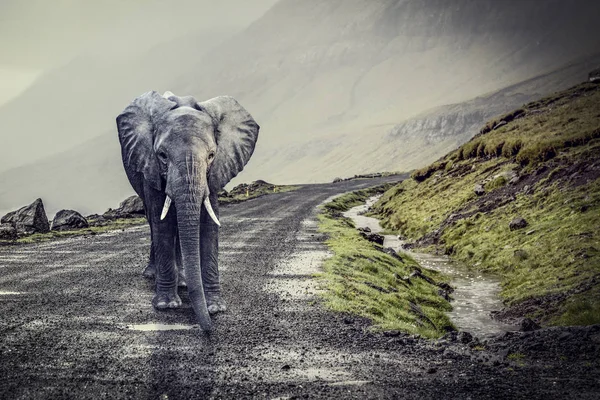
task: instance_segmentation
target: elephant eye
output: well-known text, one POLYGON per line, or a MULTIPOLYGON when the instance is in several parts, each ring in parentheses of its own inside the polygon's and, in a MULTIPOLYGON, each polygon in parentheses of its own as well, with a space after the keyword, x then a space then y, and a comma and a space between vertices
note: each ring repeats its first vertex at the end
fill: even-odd
POLYGON ((214 159, 215 153, 211 151, 208 155, 208 160, 210 161, 214 159))
POLYGON ((163 151, 159 151, 157 154, 157 155, 161 162, 166 163, 167 161, 167 156, 165 152, 163 151))

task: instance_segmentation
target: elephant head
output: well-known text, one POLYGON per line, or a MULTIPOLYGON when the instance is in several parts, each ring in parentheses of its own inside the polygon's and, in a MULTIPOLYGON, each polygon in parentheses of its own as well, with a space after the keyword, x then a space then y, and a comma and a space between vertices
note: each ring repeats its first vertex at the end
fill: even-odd
MULTIPOLYGON (((204 102, 197 102, 193 97, 178 97, 167 91, 163 96, 153 90, 137 98, 117 117, 117 124, 122 151, 123 162, 128 175, 135 174, 144 182, 144 186, 166 195, 160 219, 163 220, 174 202, 183 264, 185 268, 189 295, 195 312, 203 329, 210 330, 211 324, 204 296, 200 260, 200 221, 202 212, 207 212, 216 224, 220 225, 209 201, 209 193, 216 193, 243 169, 253 152, 258 135, 259 127, 248 112, 233 97, 223 96, 214 98, 204 102)), ((156 219, 156 215, 148 217, 156 219)))

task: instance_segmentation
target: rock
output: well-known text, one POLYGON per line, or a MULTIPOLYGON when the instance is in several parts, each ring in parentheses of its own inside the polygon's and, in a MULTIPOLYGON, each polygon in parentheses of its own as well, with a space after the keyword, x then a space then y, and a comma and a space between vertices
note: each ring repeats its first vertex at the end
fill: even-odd
POLYGON ((528 259, 529 255, 527 251, 523 249, 515 249, 513 255, 514 253, 514 258, 521 261, 528 259))
POLYGON ((520 322, 519 326, 519 330, 524 332, 528 332, 540 329, 540 326, 535 322, 529 318, 523 318, 520 322))
POLYGON ((438 295, 447 301, 450 301, 451 299, 448 293, 448 292, 443 289, 438 289, 438 295))
POLYGON ((143 202, 139 196, 135 195, 128 198, 121 202, 119 208, 112 210, 114 209, 109 208, 102 216, 105 220, 112 220, 122 218, 137 218, 145 216, 145 209, 143 205, 143 202))
POLYGON ((589 82, 600 83, 600 68, 594 70, 589 73, 588 78, 589 82))
POLYGON ((76 211, 72 210, 60 210, 55 216, 52 222, 51 230, 56 231, 69 230, 85 228, 89 227, 88 220, 76 211))
POLYGON ((384 237, 381 235, 376 233, 360 232, 360 235, 367 240, 371 242, 379 244, 379 245, 383 246, 384 241, 384 237))
POLYGON ((496 124, 492 129, 492 131, 497 129, 507 124, 507 121, 503 120, 502 120, 496 124))
POLYGON ((472 335, 468 332, 464 331, 460 331, 457 335, 457 340, 462 343, 465 344, 467 344, 473 341, 473 339, 472 335))
POLYGON ((16 240, 18 236, 16 228, 11 224, 9 223, 4 223, 0 224, 0 240, 16 240))
POLYGON ((358 230, 362 232, 366 232, 368 233, 372 232, 370 228, 368 227, 359 227, 358 230))
POLYGON ((336 177, 333 181, 333 183, 337 183, 342 182, 342 179, 338 177, 336 177))
POLYGON ((485 194, 485 190, 482 184, 476 184, 474 188, 474 191, 477 196, 481 196, 485 194))
POLYGON ((121 202, 118 210, 122 213, 127 214, 138 214, 141 216, 145 216, 145 210, 143 202, 141 198, 136 195, 134 195, 121 202))
POLYGON ((282 366, 281 369, 283 371, 289 371, 291 368, 291 366, 287 364, 286 364, 282 366))
POLYGON ((387 247, 382 249, 383 252, 391 256, 397 260, 403 262, 404 262, 400 255, 398 255, 396 251, 392 248, 391 247, 387 247))
POLYGON ((38 197, 34 202, 15 211, 9 213, 0 219, 0 223, 9 223, 15 227, 18 234, 26 235, 36 233, 47 233, 50 229, 49 223, 44 208, 42 200, 38 197))
POLYGON ((509 223, 509 227, 511 231, 520 229, 524 228, 528 226, 528 222, 523 218, 522 217, 518 217, 514 219, 509 223))

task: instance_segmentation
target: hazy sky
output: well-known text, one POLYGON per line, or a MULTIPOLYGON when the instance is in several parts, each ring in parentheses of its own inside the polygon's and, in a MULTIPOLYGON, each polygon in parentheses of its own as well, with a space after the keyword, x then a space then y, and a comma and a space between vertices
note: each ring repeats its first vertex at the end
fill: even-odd
POLYGON ((43 70, 64 64, 79 55, 88 53, 115 56, 124 52, 142 52, 148 48, 192 32, 223 28, 239 29, 253 22, 278 0, 180 0, 176 1, 150 0, 1 0, 0 6, 0 105, 8 101, 26 88, 43 70))

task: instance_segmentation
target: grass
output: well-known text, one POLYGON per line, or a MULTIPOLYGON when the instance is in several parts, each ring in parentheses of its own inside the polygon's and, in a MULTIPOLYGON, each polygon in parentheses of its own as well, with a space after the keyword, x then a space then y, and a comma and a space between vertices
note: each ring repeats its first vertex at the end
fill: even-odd
MULTIPOLYGON (((445 312, 451 310, 451 305, 438 294, 438 287, 418 278, 404 279, 420 265, 406 254, 401 254, 402 262, 381 251, 381 247, 362 238, 350 220, 341 216, 342 212, 362 203, 374 194, 381 192, 382 188, 362 190, 341 196, 324 206, 319 218, 319 229, 328 235, 327 244, 334 255, 324 262, 324 272, 317 276, 325 289, 323 296, 327 307, 335 311, 352 313, 372 320, 378 330, 397 330, 432 338, 439 337, 453 327, 445 312)), ((445 278, 435 271, 422 270, 425 275, 436 281, 441 281, 445 278)))
POLYGON ((51 231, 47 233, 37 233, 19 238, 15 241, 0 240, 0 243, 7 244, 22 244, 43 242, 56 239, 87 235, 92 235, 106 232, 114 230, 124 229, 133 226, 142 225, 147 223, 146 218, 143 217, 139 218, 118 219, 111 221, 106 225, 73 230, 57 231, 51 231))
POLYGON ((487 124, 476 137, 437 162, 414 173, 413 177, 388 190, 374 207, 384 226, 426 246, 432 243, 453 257, 476 269, 497 274, 502 280, 502 296, 509 305, 515 305, 525 300, 559 293, 567 295, 567 300, 558 305, 543 322, 552 325, 584 325, 600 323, 600 290, 595 282, 600 275, 600 174, 594 172, 600 160, 600 85, 583 84, 533 103, 487 124), (509 229, 510 220, 521 216, 530 223, 526 228, 513 231, 509 229), (516 172, 526 184, 508 183, 507 171, 516 172), (474 192, 475 184, 483 184, 486 193, 479 198, 474 192), (502 120, 509 120, 494 130, 502 120))

